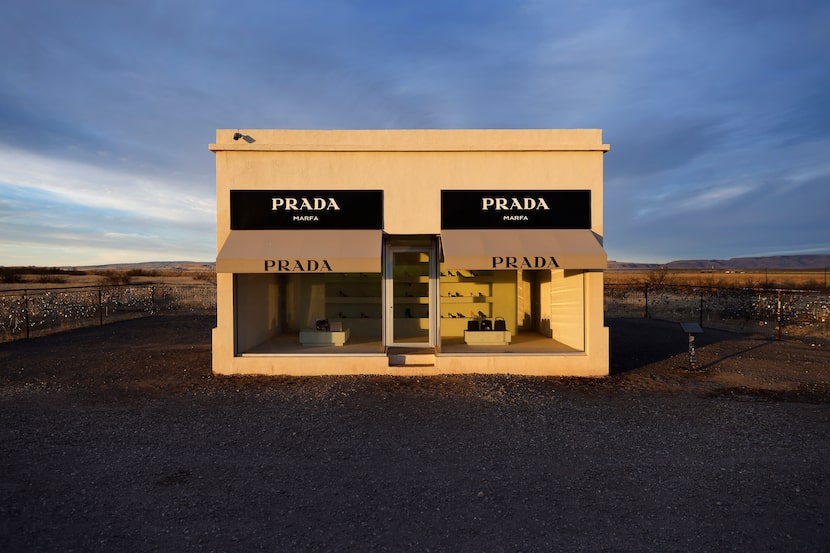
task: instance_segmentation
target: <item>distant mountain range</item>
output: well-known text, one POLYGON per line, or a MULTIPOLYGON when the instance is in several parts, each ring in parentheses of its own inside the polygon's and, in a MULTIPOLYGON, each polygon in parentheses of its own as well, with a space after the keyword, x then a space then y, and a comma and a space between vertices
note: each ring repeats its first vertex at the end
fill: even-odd
POLYGON ((670 269, 699 269, 730 270, 734 269, 743 270, 776 269, 817 269, 830 268, 830 254, 819 254, 815 255, 799 255, 733 258, 724 260, 711 259, 705 260, 678 260, 663 264, 656 264, 616 261, 608 261, 608 269, 647 269, 659 267, 666 267, 670 269))
POLYGON ((159 261, 154 262, 123 263, 88 266, 83 266, 63 267, 66 268, 85 270, 107 270, 126 271, 134 269, 151 270, 174 271, 215 272, 215 262, 175 261, 159 261))

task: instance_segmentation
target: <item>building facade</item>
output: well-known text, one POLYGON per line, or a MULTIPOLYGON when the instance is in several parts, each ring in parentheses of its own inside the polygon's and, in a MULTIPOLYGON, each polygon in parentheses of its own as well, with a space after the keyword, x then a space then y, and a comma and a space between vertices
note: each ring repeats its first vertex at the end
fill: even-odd
POLYGON ((217 325, 213 332, 213 371, 218 374, 271 374, 276 375, 505 373, 535 375, 603 376, 609 374, 609 339, 603 312, 603 272, 608 261, 603 246, 603 155, 610 147, 602 143, 601 130, 218 130, 215 145, 217 189, 217 325))

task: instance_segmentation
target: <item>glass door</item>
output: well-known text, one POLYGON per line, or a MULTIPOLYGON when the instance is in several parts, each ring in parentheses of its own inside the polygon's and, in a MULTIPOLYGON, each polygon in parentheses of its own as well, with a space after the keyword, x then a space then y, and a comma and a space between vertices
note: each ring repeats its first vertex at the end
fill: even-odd
POLYGON ((437 283, 435 276, 436 266, 432 248, 420 246, 392 246, 388 250, 386 271, 387 325, 387 345, 397 347, 434 347, 436 333, 435 312, 435 302, 437 283))

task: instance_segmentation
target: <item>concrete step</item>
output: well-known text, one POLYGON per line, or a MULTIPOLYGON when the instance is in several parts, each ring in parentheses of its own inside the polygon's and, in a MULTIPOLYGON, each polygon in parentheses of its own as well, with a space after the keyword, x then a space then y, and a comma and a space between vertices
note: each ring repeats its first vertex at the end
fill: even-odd
POLYGON ((390 367, 401 366, 435 366, 435 352, 434 348, 390 348, 387 352, 390 367))

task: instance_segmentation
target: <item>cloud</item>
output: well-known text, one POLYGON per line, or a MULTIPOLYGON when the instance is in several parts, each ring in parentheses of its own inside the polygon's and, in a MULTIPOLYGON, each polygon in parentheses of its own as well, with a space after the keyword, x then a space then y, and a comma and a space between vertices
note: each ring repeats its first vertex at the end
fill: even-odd
POLYGON ((741 198, 752 191, 752 187, 744 185, 710 189, 701 192, 692 197, 685 198, 678 202, 678 210, 692 210, 697 211, 711 209, 723 206, 741 198))
POLYGON ((369 0, 310 2, 304 0, 224 2, 217 0, 127 3, 45 0, 18 4, 0 19, 0 47, 6 55, 0 70, 0 231, 4 238, 0 264, 56 246, 79 255, 119 255, 128 248, 155 257, 189 250, 204 260, 214 257, 214 156, 207 148, 217 128, 601 128, 612 149, 605 157, 605 243, 612 258, 732 257, 756 250, 815 248, 823 241, 811 235, 830 235, 830 224, 815 213, 828 198, 819 185, 829 172, 825 153, 830 142, 830 67, 825 60, 830 41, 830 4, 814 0, 785 2, 662 1, 638 0, 597 8, 593 3, 561 0, 408 2, 369 0))
POLYGON ((123 173, 82 163, 44 157, 30 152, 1 148, 0 153, 0 232, 3 236, 3 245, 0 249, 0 263, 6 265, 28 265, 32 264, 65 265, 93 264, 120 261, 147 261, 163 259, 213 259, 215 249, 215 198, 213 194, 196 194, 188 187, 172 181, 159 180, 140 174, 123 173))
POLYGON ((141 220, 157 220, 184 223, 215 218, 215 198, 183 193, 181 183, 149 177, 145 175, 119 172, 83 163, 45 157, 30 152, 1 148, 0 153, 0 182, 13 183, 19 188, 26 188, 49 194, 54 200, 112 213, 123 213, 130 214, 141 220))

